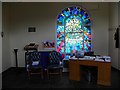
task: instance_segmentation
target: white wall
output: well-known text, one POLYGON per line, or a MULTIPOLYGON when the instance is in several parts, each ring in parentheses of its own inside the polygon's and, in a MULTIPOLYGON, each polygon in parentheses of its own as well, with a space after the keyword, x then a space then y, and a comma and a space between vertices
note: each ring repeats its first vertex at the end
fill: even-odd
MULTIPOLYGON (((95 54, 104 55, 108 55, 108 27, 109 22, 108 8, 108 3, 11 3, 10 12, 10 25, 11 27, 9 28, 10 40, 10 48, 11 62, 12 66, 15 66, 15 58, 13 50, 14 48, 18 48, 18 61, 20 68, 22 65, 23 67, 25 62, 24 59, 24 55, 25 51, 23 49, 25 45, 31 43, 29 42, 34 42, 39 44, 40 45, 39 49, 42 49, 42 41, 47 40, 56 40, 55 36, 56 32, 56 27, 57 15, 65 8, 69 6, 80 5, 87 9, 89 12, 90 13, 93 24, 92 27, 93 31, 93 41, 92 39, 93 46, 92 44, 93 49, 95 52, 95 54), (27 32, 28 27, 30 27, 31 26, 35 26, 36 28, 36 32, 32 33, 27 32)), ((8 25, 4 26, 7 27, 7 26, 8 25)))
POLYGON ((110 19, 109 23, 110 21, 109 26, 110 26, 109 33, 109 55, 111 56, 112 60, 112 66, 117 69, 118 69, 118 55, 119 57, 118 52, 118 48, 115 47, 115 42, 114 37, 115 31, 118 26, 118 3, 111 3, 110 6, 110 15, 109 13, 110 17, 110 19))
POLYGON ((9 68, 11 67, 11 63, 10 52, 10 46, 9 41, 10 43, 9 36, 9 32, 10 28, 9 25, 10 27, 10 22, 9 17, 10 19, 9 8, 10 8, 9 5, 7 5, 3 3, 2 2, 3 6, 2 9, 3 7, 2 11, 3 10, 2 14, 3 12, 2 17, 2 28, 4 35, 2 39, 3 39, 2 42, 2 71, 4 71, 9 68))
POLYGON ((96 53, 94 54, 103 55, 108 55, 108 45, 109 41, 108 36, 109 38, 108 34, 109 35, 108 33, 109 21, 108 6, 108 4, 102 3, 104 4, 99 4, 99 8, 95 10, 91 11, 91 17, 93 21, 93 28, 92 26, 93 30, 93 37, 92 41, 93 45, 93 51, 96 53))
MULTIPOLYGON (((118 56, 119 69, 120 70, 120 29, 119 31, 119 49, 118 54, 119 58, 118 56)), ((119 30, 120 28, 120 2, 119 0, 118 7, 118 18, 119 30)))
MULTIPOLYGON (((0 72, 1 74, 2 71, 2 38, 0 34, 0 72)), ((0 33, 2 32, 2 3, 0 1, 0 33)))
MULTIPOLYGON (((0 35, 0 89, 2 89, 2 37, 0 35)), ((0 34, 2 31, 2 3, 0 1, 0 34)))

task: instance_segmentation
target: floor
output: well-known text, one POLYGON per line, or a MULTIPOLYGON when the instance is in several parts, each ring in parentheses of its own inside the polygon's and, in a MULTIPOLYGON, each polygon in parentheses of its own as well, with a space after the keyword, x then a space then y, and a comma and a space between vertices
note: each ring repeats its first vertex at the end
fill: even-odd
POLYGON ((68 77, 69 77, 69 73, 64 72, 61 78, 59 75, 52 76, 51 75, 49 79, 45 76, 46 77, 42 78, 38 75, 33 75, 29 81, 27 74, 27 73, 25 69, 26 68, 17 68, 19 69, 13 68, 9 68, 9 69, 2 73, 2 88, 3 90, 6 89, 10 89, 12 88, 17 89, 17 88, 21 89, 28 88, 32 89, 43 88, 43 89, 48 88, 120 88, 120 71, 117 70, 113 68, 110 70, 112 70, 111 79, 111 86, 106 86, 98 85, 96 84, 96 80, 92 80, 90 83, 84 78, 80 81, 70 81, 68 77))

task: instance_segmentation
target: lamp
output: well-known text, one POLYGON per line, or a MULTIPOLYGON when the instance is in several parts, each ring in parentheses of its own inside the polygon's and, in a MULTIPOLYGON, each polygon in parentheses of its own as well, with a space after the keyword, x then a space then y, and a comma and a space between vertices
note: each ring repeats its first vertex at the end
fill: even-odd
POLYGON ((18 49, 16 48, 14 48, 15 56, 16 63, 16 67, 18 67, 17 55, 18 49))

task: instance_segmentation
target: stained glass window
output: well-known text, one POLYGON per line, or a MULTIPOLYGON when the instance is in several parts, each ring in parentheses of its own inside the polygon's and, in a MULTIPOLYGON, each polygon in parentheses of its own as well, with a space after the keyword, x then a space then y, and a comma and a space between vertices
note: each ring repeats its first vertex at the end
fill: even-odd
POLYGON ((88 14, 83 8, 76 6, 74 7, 70 7, 66 8, 58 15, 57 22, 57 51, 63 53, 72 53, 70 52, 74 53, 78 50, 84 50, 85 52, 89 52, 91 49, 91 20, 88 14))

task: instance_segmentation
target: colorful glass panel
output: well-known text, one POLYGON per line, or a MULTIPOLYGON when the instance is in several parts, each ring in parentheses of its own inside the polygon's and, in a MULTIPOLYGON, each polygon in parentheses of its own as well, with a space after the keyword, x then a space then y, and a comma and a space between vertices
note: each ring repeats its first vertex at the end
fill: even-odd
POLYGON ((75 53, 77 49, 78 50, 83 50, 87 52, 91 50, 91 22, 90 18, 88 14, 85 10, 80 7, 76 6, 77 7, 70 7, 66 8, 58 15, 57 22, 57 51, 64 53, 64 52, 67 53, 71 53, 71 52, 75 53))
POLYGON ((83 33, 67 33, 65 37, 65 41, 66 53, 75 53, 76 50, 79 50, 83 48, 83 42, 84 44, 83 39, 83 33))
POLYGON ((64 41, 62 40, 57 40, 57 51, 60 52, 64 53, 64 41))

